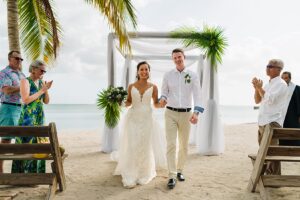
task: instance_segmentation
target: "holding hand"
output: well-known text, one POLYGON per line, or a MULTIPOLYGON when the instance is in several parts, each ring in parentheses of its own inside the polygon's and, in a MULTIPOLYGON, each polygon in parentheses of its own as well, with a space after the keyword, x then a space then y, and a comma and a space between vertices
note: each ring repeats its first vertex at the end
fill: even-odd
POLYGON ((193 124, 197 124, 198 120, 198 115, 195 113, 193 113, 189 121, 193 124))
POLYGON ((165 99, 162 98, 159 100, 159 104, 161 108, 164 108, 166 106, 167 102, 165 99))

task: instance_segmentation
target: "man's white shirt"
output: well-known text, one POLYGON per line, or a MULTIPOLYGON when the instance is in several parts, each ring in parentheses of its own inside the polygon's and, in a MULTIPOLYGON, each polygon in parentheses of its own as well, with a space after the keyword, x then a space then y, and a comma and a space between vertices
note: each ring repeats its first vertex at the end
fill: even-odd
POLYGON ((272 122, 276 122, 282 126, 283 126, 283 123, 285 115, 285 110, 288 92, 288 88, 286 82, 279 76, 270 80, 268 84, 266 84, 263 88, 265 92, 264 97, 263 95, 259 111, 258 121, 258 125, 262 126, 272 122))
POLYGON ((200 81, 196 73, 185 68, 182 72, 178 71, 177 69, 173 69, 165 74, 163 79, 162 88, 162 93, 161 97, 167 101, 167 106, 175 108, 192 108, 192 96, 194 103, 194 112, 202 112, 205 110, 201 106, 201 94, 200 81))

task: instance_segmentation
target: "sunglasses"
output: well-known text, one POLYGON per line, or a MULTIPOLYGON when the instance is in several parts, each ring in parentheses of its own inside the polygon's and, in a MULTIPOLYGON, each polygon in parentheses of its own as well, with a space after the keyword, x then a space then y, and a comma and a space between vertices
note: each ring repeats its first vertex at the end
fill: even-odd
POLYGON ((43 73, 46 73, 48 71, 41 69, 39 70, 43 73))
POLYGON ((278 68, 281 69, 281 67, 269 65, 265 66, 270 69, 274 68, 278 68))
POLYGON ((12 57, 15 59, 19 61, 23 61, 23 59, 19 57, 12 57))

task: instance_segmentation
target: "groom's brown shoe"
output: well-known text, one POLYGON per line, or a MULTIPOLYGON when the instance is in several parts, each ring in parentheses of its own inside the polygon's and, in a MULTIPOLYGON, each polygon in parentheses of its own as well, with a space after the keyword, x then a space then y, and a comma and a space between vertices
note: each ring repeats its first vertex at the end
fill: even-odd
POLYGON ((177 179, 180 181, 185 181, 185 179, 182 173, 177 173, 177 179))
POLYGON ((176 179, 172 178, 170 178, 167 185, 169 189, 173 189, 175 187, 176 183, 176 179))

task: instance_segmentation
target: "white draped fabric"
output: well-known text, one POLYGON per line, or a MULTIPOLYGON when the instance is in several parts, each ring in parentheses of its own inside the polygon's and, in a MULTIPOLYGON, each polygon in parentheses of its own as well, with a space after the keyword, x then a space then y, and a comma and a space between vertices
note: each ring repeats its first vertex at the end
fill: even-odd
POLYGON ((219 105, 218 77, 216 71, 210 67, 210 66, 207 62, 204 68, 203 77, 202 89, 203 99, 203 105, 205 109, 203 114, 200 116, 200 120, 196 127, 194 127, 195 135, 195 141, 197 148, 199 154, 204 155, 216 155, 220 154, 224 152, 224 135, 221 120, 219 105))
POLYGON ((117 125, 116 127, 112 129, 104 125, 104 128, 101 140, 102 141, 101 146, 101 151, 105 153, 109 153, 118 149, 119 130, 119 128, 117 125))
MULTIPOLYGON (((218 87, 218 80, 217 73, 212 71, 210 67, 206 62, 198 49, 190 47, 185 49, 178 40, 170 39, 150 39, 132 38, 131 41, 133 57, 125 56, 125 61, 121 71, 123 72, 121 79, 121 83, 113 83, 117 86, 127 87, 129 83, 133 83, 136 79, 136 64, 141 61, 145 60, 151 64, 151 81, 158 85, 160 91, 160 82, 164 73, 174 68, 174 64, 171 59, 171 53, 174 48, 180 48, 184 49, 186 55, 186 59, 185 63, 187 67, 196 72, 199 76, 203 95, 202 104, 205 109, 204 113, 200 115, 200 119, 198 124, 192 126, 190 140, 190 144, 195 144, 200 155, 216 155, 224 152, 224 137, 219 110, 218 87), (197 56, 195 60, 195 55, 197 56)), ((117 145, 119 137, 118 128, 112 129, 105 127, 103 136, 102 149, 103 152, 111 152, 117 149, 117 145)), ((118 46, 118 40, 115 40, 116 46, 118 46)), ((115 65, 121 63, 119 60, 115 65)), ((114 71, 116 73, 116 66, 114 71)))

